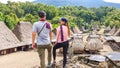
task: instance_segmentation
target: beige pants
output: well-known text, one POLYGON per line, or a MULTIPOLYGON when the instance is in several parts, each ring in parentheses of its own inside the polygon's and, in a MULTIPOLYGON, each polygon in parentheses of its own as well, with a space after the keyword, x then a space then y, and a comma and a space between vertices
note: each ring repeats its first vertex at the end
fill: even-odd
POLYGON ((39 55, 41 68, 46 68, 45 63, 45 49, 47 49, 48 53, 48 63, 51 63, 51 52, 52 48, 51 44, 47 45, 40 45, 36 46, 38 47, 38 53, 39 55))

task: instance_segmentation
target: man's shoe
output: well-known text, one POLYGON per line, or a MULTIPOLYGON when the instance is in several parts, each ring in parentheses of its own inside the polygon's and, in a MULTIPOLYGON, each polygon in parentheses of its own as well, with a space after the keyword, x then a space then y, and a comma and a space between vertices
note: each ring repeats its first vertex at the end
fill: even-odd
POLYGON ((50 62, 47 66, 47 68, 51 68, 52 64, 50 62))

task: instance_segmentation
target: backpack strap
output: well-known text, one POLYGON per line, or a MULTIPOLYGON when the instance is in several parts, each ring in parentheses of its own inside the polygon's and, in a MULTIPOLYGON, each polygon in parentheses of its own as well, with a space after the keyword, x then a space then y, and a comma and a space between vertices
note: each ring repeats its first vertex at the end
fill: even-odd
POLYGON ((39 30, 38 36, 39 36, 46 24, 47 23, 45 23, 40 31, 39 30))

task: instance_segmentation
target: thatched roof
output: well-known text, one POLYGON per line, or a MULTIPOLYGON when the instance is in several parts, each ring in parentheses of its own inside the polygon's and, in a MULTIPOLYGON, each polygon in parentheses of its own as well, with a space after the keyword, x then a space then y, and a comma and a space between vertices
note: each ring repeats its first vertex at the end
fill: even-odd
POLYGON ((113 35, 116 31, 117 30, 115 26, 111 29, 111 31, 106 35, 113 35))
POLYGON ((95 30, 99 30, 100 29, 98 25, 96 24, 92 26, 92 29, 95 30))
POLYGON ((102 27, 105 31, 107 27, 104 25, 102 25, 102 27))
POLYGON ((99 40, 100 36, 98 35, 89 35, 89 37, 87 39, 88 43, 87 41, 86 47, 85 45, 86 50, 99 50, 103 48, 102 44, 100 43, 102 43, 100 39, 99 40))
POLYGON ((115 32, 114 36, 120 36, 120 29, 119 29, 115 32))
POLYGON ((13 31, 13 32, 21 42, 30 43, 31 43, 32 35, 31 37, 32 33, 32 24, 29 22, 19 22, 13 31))
POLYGON ((110 31, 111 29, 111 27, 109 26, 104 30, 106 30, 110 31))
POLYGON ((86 33, 88 30, 87 31, 83 25, 81 28, 82 32, 86 33))
POLYGON ((104 34, 104 29, 102 28, 101 30, 96 33, 98 34, 104 34))
POLYGON ((16 46, 16 44, 18 44, 20 42, 17 38, 12 32, 5 24, 4 22, 0 22, 0 50, 12 47, 16 46))
POLYGON ((83 26, 81 27, 82 31, 85 31, 85 27, 83 26))
POLYGON ((84 51, 85 44, 84 43, 82 40, 83 39, 79 39, 78 37, 76 38, 74 38, 72 46, 73 47, 73 51, 76 53, 79 53, 80 51, 84 51))
POLYGON ((105 25, 104 30, 105 28, 104 33, 110 33, 108 32, 112 29, 111 28, 109 25, 108 27, 106 26, 105 25))
POLYGON ((73 35, 74 34, 72 30, 70 30, 70 34, 73 35))
POLYGON ((72 30, 73 32, 79 34, 77 33, 81 33, 80 29, 76 26, 75 27, 74 26, 72 30))
POLYGON ((95 30, 96 28, 97 30, 101 28, 96 24, 95 26, 95 30))

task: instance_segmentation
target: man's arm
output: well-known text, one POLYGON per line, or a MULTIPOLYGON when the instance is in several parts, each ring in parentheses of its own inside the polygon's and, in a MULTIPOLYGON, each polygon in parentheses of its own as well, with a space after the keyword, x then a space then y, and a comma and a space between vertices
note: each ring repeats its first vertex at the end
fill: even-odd
POLYGON ((49 34, 50 36, 50 41, 52 41, 52 32, 51 30, 49 34))
POLYGON ((50 22, 50 34, 49 32, 50 38, 51 43, 52 41, 52 26, 50 22))
POLYGON ((36 32, 32 32, 32 48, 35 48, 35 44, 36 32))

